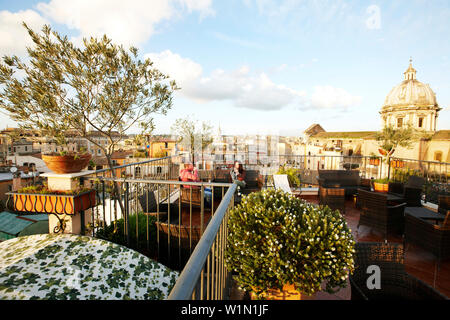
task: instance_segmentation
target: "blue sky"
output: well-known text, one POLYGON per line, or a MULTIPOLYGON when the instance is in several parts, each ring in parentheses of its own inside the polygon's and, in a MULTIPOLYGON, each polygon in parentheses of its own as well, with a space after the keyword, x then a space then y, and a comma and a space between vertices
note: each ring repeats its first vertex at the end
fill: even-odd
MULTIPOLYGON (((173 107, 166 116, 156 116, 156 133, 168 133, 175 119, 191 115, 200 120, 208 121, 217 128, 220 123, 223 133, 234 134, 247 133, 297 135, 313 123, 319 123, 328 131, 380 130, 381 121, 378 113, 390 89, 401 82, 411 56, 419 81, 430 84, 442 109, 438 121, 438 129, 450 129, 450 5, 449 1, 330 1, 184 0, 118 1, 114 0, 42 1, 6 1, 0 0, 0 55, 13 53, 23 55, 28 40, 19 24, 23 19, 36 29, 46 22, 78 43, 83 36, 106 34, 116 42, 138 47, 142 58, 150 57, 161 70, 176 79, 182 89, 176 93, 173 107)), ((1 115, 3 124, 14 124, 1 115)))

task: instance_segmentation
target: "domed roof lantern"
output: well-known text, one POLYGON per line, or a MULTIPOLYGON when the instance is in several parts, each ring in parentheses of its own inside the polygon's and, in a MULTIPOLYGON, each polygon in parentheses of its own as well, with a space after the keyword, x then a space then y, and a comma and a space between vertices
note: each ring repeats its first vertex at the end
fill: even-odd
POLYGON ((410 63, 408 68, 404 73, 404 80, 416 80, 416 71, 412 66, 412 56, 410 59, 410 63))

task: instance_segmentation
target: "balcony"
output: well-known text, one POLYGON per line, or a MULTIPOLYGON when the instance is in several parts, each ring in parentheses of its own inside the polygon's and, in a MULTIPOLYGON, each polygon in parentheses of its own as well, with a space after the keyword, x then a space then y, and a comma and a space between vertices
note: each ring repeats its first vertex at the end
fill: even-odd
MULTIPOLYGON (((224 253, 227 235, 227 218, 230 210, 238 199, 235 197, 236 185, 223 181, 213 169, 205 182, 184 182, 178 181, 179 162, 174 156, 160 159, 146 161, 115 167, 115 178, 108 169, 87 172, 81 179, 81 183, 96 190, 96 208, 80 213, 84 219, 93 222, 81 232, 94 237, 112 241, 137 251, 179 272, 179 277, 168 298, 173 299, 248 299, 247 295, 239 291, 233 280, 232 274, 224 267, 224 253), (120 229, 113 240, 110 232, 115 227, 120 229), (119 188, 115 191, 114 184, 119 188)), ((442 261, 438 269, 434 255, 410 244, 406 250, 405 265, 407 272, 439 290, 443 294, 450 296, 450 261, 442 261)), ((384 242, 384 236, 364 225, 357 227, 361 212, 355 205, 353 199, 346 199, 345 204, 345 218, 357 242, 384 242)), ((367 177, 370 173, 366 168, 369 159, 361 158, 355 159, 339 157, 307 157, 283 156, 284 164, 298 167, 303 175, 309 172, 312 177, 315 173, 306 167, 304 163, 320 161, 330 166, 341 165, 343 160, 358 163, 361 175, 367 177)), ((333 295, 322 292, 316 294, 309 299, 321 300, 336 299, 350 299, 352 291, 348 288, 333 295)), ((424 173, 432 183, 443 183, 447 176, 446 171, 440 171, 433 176, 429 170, 424 173), (437 181, 432 177, 440 177, 437 181)), ((276 168, 261 164, 253 167, 266 177, 271 175, 276 168)), ((319 201, 318 195, 305 194, 303 198, 307 201, 317 205, 319 201)), ((401 235, 389 235, 387 239, 389 243, 403 243, 401 235)), ((418 164, 418 167, 432 168, 432 164, 418 164)), ((264 188, 270 188, 269 179, 264 179, 265 183, 264 188)))

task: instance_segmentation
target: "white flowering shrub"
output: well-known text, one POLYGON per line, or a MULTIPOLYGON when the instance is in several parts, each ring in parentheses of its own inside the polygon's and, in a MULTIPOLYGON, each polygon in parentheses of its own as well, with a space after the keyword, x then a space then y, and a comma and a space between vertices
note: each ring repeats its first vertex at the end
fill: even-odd
POLYGON ((241 203, 232 209, 228 225, 229 231, 227 241, 226 262, 229 270, 237 273, 237 281, 239 286, 248 291, 252 291, 261 296, 265 290, 274 288, 281 289, 286 284, 294 284, 298 292, 309 295, 321 290, 321 284, 326 282, 326 292, 331 292, 335 289, 345 287, 347 278, 353 271, 354 265, 353 259, 355 242, 345 220, 338 211, 334 211, 327 207, 319 207, 306 202, 280 190, 266 189, 243 197, 241 203))

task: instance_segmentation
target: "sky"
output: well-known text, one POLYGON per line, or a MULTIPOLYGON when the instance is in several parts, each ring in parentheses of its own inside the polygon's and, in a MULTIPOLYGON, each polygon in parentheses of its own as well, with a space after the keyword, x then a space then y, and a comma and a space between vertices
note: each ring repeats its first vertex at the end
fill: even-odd
MULTIPOLYGON (((156 133, 168 133, 176 119, 188 117, 208 122, 217 130, 219 126, 223 134, 273 134, 298 136, 313 123, 318 123, 327 131, 365 131, 380 130, 381 120, 379 113, 386 96, 392 87, 400 83, 412 57, 418 80, 431 86, 443 111, 439 113, 437 129, 450 130, 450 2, 446 0, 329 1, 273 0, 78 0, 22 1, 0 0, 0 56, 13 54, 26 58, 26 47, 32 43, 21 24, 23 20, 36 31, 46 24, 80 44, 83 37, 106 35, 119 45, 138 47, 140 59, 150 58, 158 69, 175 79, 180 89, 174 94, 173 107, 165 116, 155 116, 156 133)), ((1 127, 17 125, 5 115, 0 114, 1 127)))

